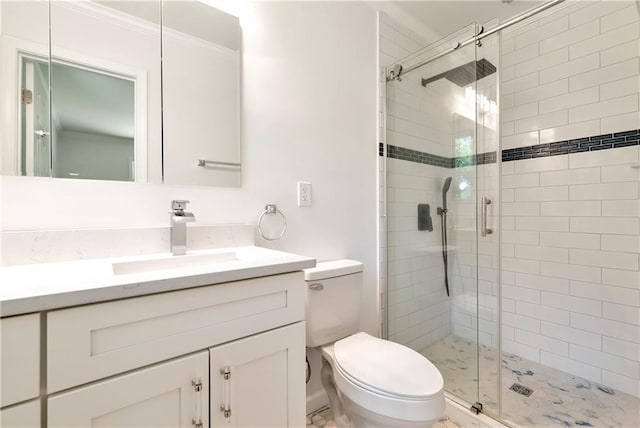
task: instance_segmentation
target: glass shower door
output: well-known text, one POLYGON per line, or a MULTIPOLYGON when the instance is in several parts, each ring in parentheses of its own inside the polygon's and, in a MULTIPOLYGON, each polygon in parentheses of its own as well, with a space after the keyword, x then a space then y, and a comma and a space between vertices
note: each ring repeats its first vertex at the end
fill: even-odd
POLYGON ((497 333, 497 299, 487 298, 497 291, 497 269, 492 269, 496 259, 483 253, 491 249, 480 243, 484 223, 480 221, 482 193, 488 185, 484 175, 479 178, 479 166, 494 157, 478 152, 493 136, 485 125, 478 125, 479 108, 485 103, 491 109, 491 99, 482 96, 489 91, 485 82, 495 79, 496 68, 492 58, 478 57, 479 46, 473 42, 459 46, 451 52, 413 69, 417 65, 473 37, 478 29, 474 24, 400 62, 405 70, 412 69, 386 84, 386 174, 387 274, 387 338, 410 347, 426 356, 438 367, 445 380, 445 388, 452 396, 470 404, 482 402, 481 383, 487 372, 497 373, 498 360, 489 358, 483 348, 492 349, 497 343, 496 334, 486 334, 488 330, 497 333), (491 313, 486 313, 485 306, 492 307, 491 313))

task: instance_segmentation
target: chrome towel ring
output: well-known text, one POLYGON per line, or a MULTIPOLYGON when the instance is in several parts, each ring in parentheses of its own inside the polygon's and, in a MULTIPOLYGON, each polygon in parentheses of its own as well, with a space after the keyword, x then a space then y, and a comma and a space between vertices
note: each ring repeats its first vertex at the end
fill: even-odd
POLYGON ((266 204, 264 211, 260 215, 258 219, 258 229, 263 239, 270 240, 275 240, 279 239, 283 237, 287 229, 287 223, 286 216, 279 210, 275 204, 266 204), (281 232, 276 236, 267 236, 264 232, 262 226, 262 222, 265 215, 280 215, 282 218, 282 223, 283 223, 281 232))

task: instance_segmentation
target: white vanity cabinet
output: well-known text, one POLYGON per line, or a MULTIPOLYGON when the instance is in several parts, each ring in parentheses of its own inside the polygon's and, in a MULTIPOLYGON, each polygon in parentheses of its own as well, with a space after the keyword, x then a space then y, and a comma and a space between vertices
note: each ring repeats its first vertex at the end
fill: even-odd
MULTIPOLYGON (((42 419, 50 427, 218 427, 282 427, 305 426, 305 380, 304 278, 301 270, 256 278, 47 311, 24 318, 22 325, 29 321, 32 342, 43 347, 34 349, 26 362, 34 361, 36 376, 29 389, 12 400, 35 398, 31 408, 39 411, 26 425, 20 421, 22 401, 1 409, 2 427, 19 426, 39 426, 42 419), (40 368, 47 375, 39 379, 40 368)), ((2 318, 3 327, 16 325, 18 317, 2 318)))

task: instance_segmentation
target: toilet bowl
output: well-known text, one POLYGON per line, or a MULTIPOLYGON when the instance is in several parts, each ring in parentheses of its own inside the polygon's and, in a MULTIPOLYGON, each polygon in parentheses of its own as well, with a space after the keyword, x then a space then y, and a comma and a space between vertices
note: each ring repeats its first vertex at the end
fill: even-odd
POLYGON ((358 332, 362 279, 362 263, 350 260, 318 263, 315 268, 304 270, 307 283, 306 306, 307 346, 320 348, 324 360, 321 375, 322 384, 328 396, 336 424, 340 427, 362 428, 367 427, 427 427, 444 415, 445 404, 443 388, 443 379, 437 368, 426 358, 412 349, 396 343, 374 337, 363 332, 358 332))

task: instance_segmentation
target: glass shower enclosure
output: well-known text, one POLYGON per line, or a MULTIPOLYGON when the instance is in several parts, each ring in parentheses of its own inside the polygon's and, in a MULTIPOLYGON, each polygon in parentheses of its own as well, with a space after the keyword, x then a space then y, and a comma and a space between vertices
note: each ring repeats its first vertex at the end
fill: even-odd
POLYGON ((386 216, 387 228, 386 257, 387 279, 387 338, 420 352, 436 365, 443 375, 447 391, 470 406, 483 407, 485 412, 498 413, 499 339, 498 309, 499 259, 499 178, 496 154, 498 143, 497 81, 498 49, 497 39, 490 36, 481 41, 474 37, 482 31, 481 25, 473 24, 403 61, 400 79, 391 75, 386 84, 386 216))

